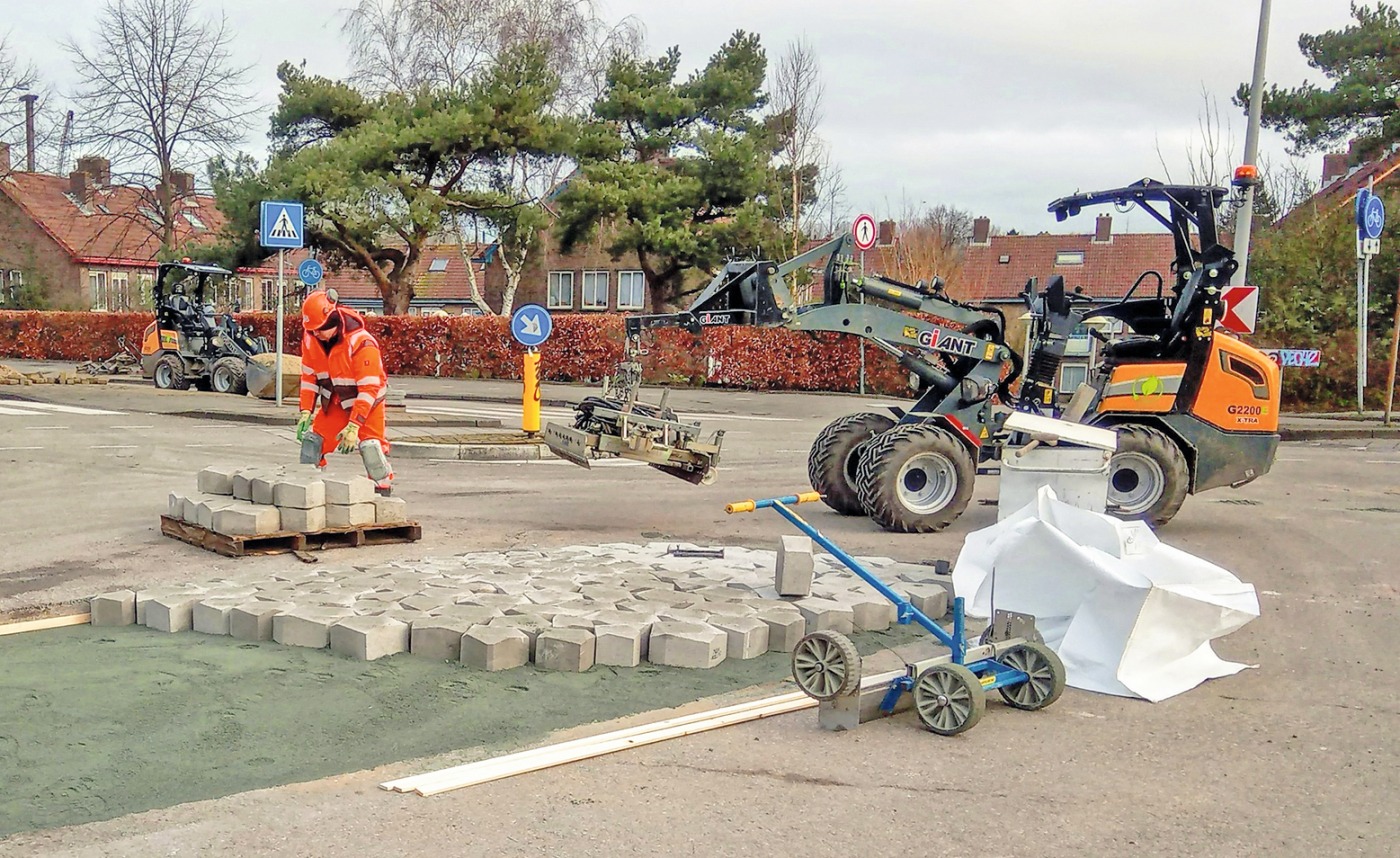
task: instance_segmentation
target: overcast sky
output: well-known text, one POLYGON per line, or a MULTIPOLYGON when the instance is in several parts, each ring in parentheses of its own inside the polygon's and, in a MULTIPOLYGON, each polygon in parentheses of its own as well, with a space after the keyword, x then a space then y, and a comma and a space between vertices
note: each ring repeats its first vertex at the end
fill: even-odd
MULTIPOLYGON (((701 64, 737 28, 758 32, 773 59, 792 40, 806 35, 817 51, 826 84, 825 117, 821 130, 843 169, 851 211, 893 216, 909 205, 949 203, 1023 232, 1092 231, 1085 217, 1057 225, 1044 208, 1051 199, 1076 191, 1120 186, 1146 176, 1165 178, 1159 147, 1178 181, 1186 180, 1185 151, 1198 140, 1203 88, 1218 97, 1242 157, 1245 118, 1228 103, 1238 84, 1251 76, 1259 9, 1255 0, 1005 0, 996 3, 959 0, 600 0, 611 19, 632 15, 643 23, 650 53, 678 44, 687 70, 701 64)), ((233 25, 240 59, 256 65, 255 82, 265 105, 276 103, 276 65, 283 59, 306 60, 309 72, 342 77, 348 68, 340 32, 345 0, 200 0, 212 15, 224 10, 233 25)), ((44 77, 60 90, 72 84, 71 63, 58 46, 68 36, 85 40, 103 0, 12 1, 0 21, 20 55, 37 63, 44 77)), ((1273 4, 1267 77, 1287 87, 1320 75, 1307 67, 1297 48, 1298 35, 1343 27, 1350 20, 1347 0, 1282 0, 1273 4)), ((1287 158, 1281 139, 1265 131, 1260 154, 1281 162, 1287 158)), ((1142 214, 1117 215, 1116 230, 1147 230, 1152 224, 1142 214)), ((265 123, 250 131, 249 146, 261 150, 265 123)), ((1309 154, 1304 163, 1316 178, 1321 155, 1309 154)))

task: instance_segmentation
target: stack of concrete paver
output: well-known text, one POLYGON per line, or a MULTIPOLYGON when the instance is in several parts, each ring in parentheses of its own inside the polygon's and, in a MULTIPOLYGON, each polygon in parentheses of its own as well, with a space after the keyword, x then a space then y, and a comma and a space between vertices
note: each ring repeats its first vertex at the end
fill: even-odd
MULTIPOLYGON (((643 663, 690 668, 710 668, 728 659, 749 659, 771 651, 790 652, 805 633, 827 629, 847 633, 887 629, 895 620, 895 607, 827 554, 814 556, 806 537, 785 538, 779 552, 729 547, 721 559, 676 556, 665 543, 578 546, 548 551, 483 552, 344 570, 298 569, 270 577, 248 572, 181 587, 108 593, 91 600, 94 625, 142 624, 159 631, 193 631, 317 648, 367 660, 402 652, 498 671, 531 663, 544 670, 584 671, 595 665, 630 667, 643 663)), ((939 575, 933 566, 866 557, 865 565, 931 617, 944 617, 952 595, 951 575, 939 575)))
POLYGON ((228 536, 257 536, 291 532, 312 533, 332 528, 346 528, 372 524, 400 524, 408 520, 403 499, 378 497, 371 481, 362 476, 328 477, 312 466, 297 465, 274 468, 245 468, 207 467, 198 473, 196 494, 169 493, 167 516, 228 536))

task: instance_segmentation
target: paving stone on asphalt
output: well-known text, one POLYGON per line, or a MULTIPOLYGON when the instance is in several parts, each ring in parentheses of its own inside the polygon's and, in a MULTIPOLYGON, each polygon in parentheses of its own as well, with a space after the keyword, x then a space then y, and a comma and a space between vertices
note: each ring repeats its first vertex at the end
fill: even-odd
POLYGON ((595 639, 595 662, 600 665, 630 667, 636 667, 648 656, 649 648, 650 626, 622 625, 599 625, 594 627, 595 639))
POLYGON ((329 505, 349 505, 370 504, 372 513, 372 503, 376 496, 373 482, 362 476, 323 478, 325 501, 329 505))
POLYGON ((765 654, 769 649, 769 627, 764 621, 754 617, 712 617, 709 624, 724 632, 727 637, 726 657, 730 659, 746 660, 765 654))
POLYGON ((283 645, 322 649, 329 647, 329 631, 333 624, 352 615, 348 609, 322 608, 318 607, 297 606, 284 613, 276 614, 273 618, 273 640, 283 645))
POLYGON ((528 664, 531 657, 531 639, 522 629, 496 625, 477 625, 470 628, 462 639, 459 659, 461 664, 467 667, 491 671, 507 670, 528 664))
POLYGON ((794 535, 786 534, 782 536, 776 560, 774 585, 779 594, 787 596, 805 596, 810 594, 813 582, 814 570, 814 560, 811 538, 804 535, 794 535))
POLYGON ((214 596, 205 598, 194 605, 192 612, 192 625, 193 631, 205 634, 228 636, 230 632, 230 614, 233 608, 243 604, 247 597, 229 596, 214 596))
POLYGON ((387 656, 408 651, 410 644, 410 628, 407 623, 385 616, 358 616, 338 620, 329 630, 329 645, 332 652, 358 660, 371 661, 387 656))
POLYGON ((849 634, 854 632, 854 616, 851 608, 833 600, 816 597, 810 597, 797 600, 793 603, 800 611, 807 624, 807 633, 826 630, 849 634))
POLYGON ((250 601, 234 607, 229 611, 229 633, 234 639, 248 641, 271 641, 273 633, 273 618, 278 614, 292 609, 293 605, 286 603, 259 601, 250 601))
POLYGON ((235 469, 221 466, 205 467, 198 473, 197 480, 198 490, 202 493, 209 494, 232 495, 235 469))
POLYGON ((415 655, 436 660, 460 660, 462 638, 469 629, 478 623, 468 619, 461 619, 450 617, 429 617, 413 621, 411 628, 410 652, 415 655))
POLYGON ((90 601, 90 621, 93 626, 122 626, 136 624, 136 593, 131 590, 118 590, 93 597, 90 601))
POLYGON ((541 632, 536 641, 534 661, 538 669, 572 672, 582 672, 593 668, 596 652, 596 640, 593 631, 587 629, 569 628, 553 628, 541 632))
POLYGON ((755 618, 765 623, 769 630, 768 645, 770 651, 779 652, 791 652, 806 633, 806 621, 800 611, 781 609, 767 609, 754 614, 755 618))
POLYGON ((727 656, 728 642, 726 633, 706 623, 659 621, 653 625, 649 645, 648 662, 658 665, 702 669, 712 668, 724 661, 727 656))

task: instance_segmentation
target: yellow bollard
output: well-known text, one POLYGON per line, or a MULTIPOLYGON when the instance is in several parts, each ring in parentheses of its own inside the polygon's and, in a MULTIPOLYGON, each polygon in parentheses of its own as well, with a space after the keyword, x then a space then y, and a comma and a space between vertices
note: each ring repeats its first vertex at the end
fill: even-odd
POLYGON ((537 351, 529 350, 524 354, 523 375, 524 386, 523 398, 522 430, 528 434, 537 434, 540 430, 541 390, 538 371, 540 356, 537 351))

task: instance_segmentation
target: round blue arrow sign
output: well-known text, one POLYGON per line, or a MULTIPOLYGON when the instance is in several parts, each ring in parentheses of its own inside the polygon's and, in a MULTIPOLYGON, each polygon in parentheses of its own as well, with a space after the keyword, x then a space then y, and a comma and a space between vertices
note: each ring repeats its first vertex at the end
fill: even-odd
POLYGON ((322 279, 324 275, 324 268, 317 260, 311 259, 306 259, 298 267, 298 277, 305 284, 310 287, 316 286, 322 279))
POLYGON ((1379 239, 1385 224, 1385 208, 1380 197, 1372 193, 1368 193, 1358 209, 1358 227, 1365 238, 1374 239, 1379 239))
POLYGON ((544 343, 552 332, 552 318, 545 308, 537 304, 526 304, 515 310, 511 320, 511 333, 518 342, 528 348, 534 348, 544 343))

